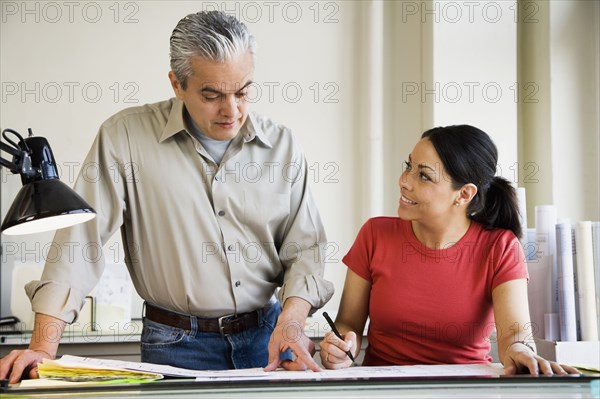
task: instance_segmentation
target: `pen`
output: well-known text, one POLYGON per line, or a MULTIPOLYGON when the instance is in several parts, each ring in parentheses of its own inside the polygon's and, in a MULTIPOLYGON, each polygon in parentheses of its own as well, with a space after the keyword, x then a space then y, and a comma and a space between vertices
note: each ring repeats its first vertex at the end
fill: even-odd
MULTIPOLYGON (((330 326, 334 334, 339 338, 343 340, 342 336, 341 335, 337 329, 334 323, 330 317, 327 313, 328 312, 323 312, 323 315, 330 326)), ((354 362, 355 360, 351 352, 348 350, 346 353, 350 359, 354 362)))

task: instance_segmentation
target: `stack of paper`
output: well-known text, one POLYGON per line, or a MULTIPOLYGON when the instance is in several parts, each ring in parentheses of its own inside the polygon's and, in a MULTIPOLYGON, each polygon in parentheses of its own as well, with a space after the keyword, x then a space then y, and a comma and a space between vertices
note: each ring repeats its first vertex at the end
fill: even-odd
POLYGON ((157 380, 163 378, 162 374, 144 371, 140 371, 95 364, 85 364, 75 357, 63 356, 63 358, 56 360, 44 359, 42 363, 38 364, 38 371, 40 378, 77 382, 96 382, 116 380, 149 381, 157 380))

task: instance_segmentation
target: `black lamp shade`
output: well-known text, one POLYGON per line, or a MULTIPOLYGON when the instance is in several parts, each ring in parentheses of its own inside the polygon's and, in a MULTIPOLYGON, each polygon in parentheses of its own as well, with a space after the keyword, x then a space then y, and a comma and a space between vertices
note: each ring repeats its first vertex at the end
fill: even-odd
POLYGON ((58 179, 49 179, 29 182, 21 188, 6 215, 1 227, 2 234, 15 235, 28 234, 63 228, 93 219, 96 215, 94 210, 85 200, 69 187, 58 179))

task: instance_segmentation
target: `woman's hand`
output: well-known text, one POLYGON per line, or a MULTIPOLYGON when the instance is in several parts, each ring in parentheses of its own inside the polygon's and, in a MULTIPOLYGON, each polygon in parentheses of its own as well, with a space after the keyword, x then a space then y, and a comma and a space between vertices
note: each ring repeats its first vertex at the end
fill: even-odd
POLYGON ((355 332, 349 332, 344 336, 344 340, 340 339, 332 332, 327 332, 320 344, 320 355, 323 366, 328 369, 338 369, 347 368, 351 366, 353 362, 349 357, 346 352, 351 351, 354 355, 357 344, 357 338, 355 332))
POLYGON ((527 346, 519 342, 515 342, 508 347, 504 359, 504 366, 505 374, 508 375, 523 373, 528 373, 532 375, 537 375, 541 374, 546 375, 556 375, 579 374, 578 370, 571 366, 558 364, 557 362, 547 360, 536 354, 527 346))

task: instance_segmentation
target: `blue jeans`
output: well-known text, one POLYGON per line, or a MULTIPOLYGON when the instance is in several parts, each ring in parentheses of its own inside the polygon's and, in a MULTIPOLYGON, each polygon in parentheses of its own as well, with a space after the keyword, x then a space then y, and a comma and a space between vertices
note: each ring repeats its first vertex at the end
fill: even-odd
MULTIPOLYGON (((271 300, 259 313, 259 326, 239 333, 223 336, 218 333, 197 331, 197 319, 192 316, 192 330, 186 330, 166 325, 144 318, 141 339, 141 361, 151 363, 168 365, 181 368, 201 370, 219 370, 264 367, 268 362, 268 344, 278 317, 281 312, 279 302, 271 300)), ((280 357, 290 359, 291 355, 288 351, 280 357)))

